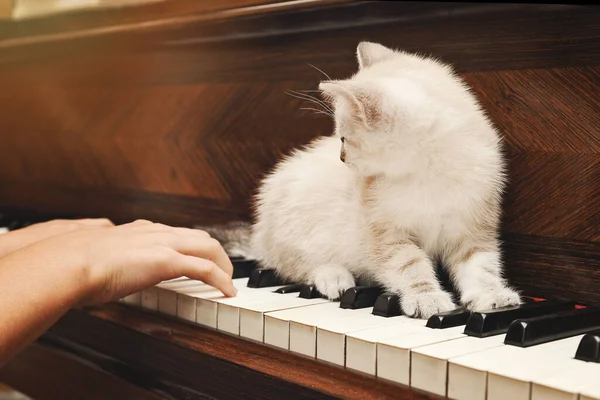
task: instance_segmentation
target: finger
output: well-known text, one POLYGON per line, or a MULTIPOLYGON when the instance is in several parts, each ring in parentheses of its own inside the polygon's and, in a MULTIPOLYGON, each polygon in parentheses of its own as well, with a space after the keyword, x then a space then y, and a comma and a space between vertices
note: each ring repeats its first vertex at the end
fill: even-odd
POLYGON ((204 230, 192 228, 180 227, 167 225, 160 223, 152 223, 152 226, 147 227, 149 231, 158 232, 175 232, 179 234, 186 235, 196 235, 200 237, 209 238, 210 234, 204 230))
POLYGON ((174 258, 180 267, 181 275, 187 276, 191 279, 196 279, 216 288, 227 296, 232 297, 237 294, 237 290, 233 284, 231 276, 226 273, 213 262, 209 260, 197 257, 180 254, 179 256, 174 258))
POLYGON ((171 229, 181 235, 194 235, 200 238, 202 238, 206 239, 211 238, 210 234, 208 232, 198 229, 187 228, 179 227, 175 227, 171 229))
POLYGON ((93 219, 78 219, 74 221, 76 222, 84 225, 87 227, 111 227, 115 225, 113 222, 106 218, 97 218, 93 219))
POLYGON ((233 266, 228 255, 220 244, 216 239, 208 238, 200 236, 194 233, 182 234, 175 234, 171 233, 167 238, 163 239, 162 234, 160 240, 165 241, 160 245, 167 245, 176 251, 185 255, 199 257, 210 260, 230 276, 233 274, 233 266))
POLYGON ((124 227, 128 227, 143 226, 153 225, 153 223, 151 221, 143 219, 138 219, 132 222, 120 225, 120 226, 124 227))

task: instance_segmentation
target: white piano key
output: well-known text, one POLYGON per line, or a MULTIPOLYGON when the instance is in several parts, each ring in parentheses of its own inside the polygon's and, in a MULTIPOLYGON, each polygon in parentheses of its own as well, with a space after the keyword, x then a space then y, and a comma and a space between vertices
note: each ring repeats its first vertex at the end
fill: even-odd
POLYGON ((124 297, 122 301, 127 304, 136 306, 140 306, 141 302, 141 292, 137 292, 135 293, 134 293, 124 297))
POLYGON ((509 398, 514 400, 525 399, 529 400, 530 388, 530 378, 534 369, 540 372, 551 372, 552 364, 548 361, 558 358, 568 359, 569 350, 573 347, 571 342, 575 338, 570 338, 525 348, 506 345, 459 357, 450 360, 449 369, 449 384, 454 387, 469 388, 469 391, 458 391, 448 396, 459 400, 468 399, 492 400, 509 398), (487 382, 482 387, 482 382, 487 382), (452 374, 457 370, 458 374, 452 374))
POLYGON ((186 277, 180 277, 168 281, 164 281, 153 287, 145 289, 131 296, 139 295, 139 300, 136 300, 133 296, 129 301, 125 301, 125 298, 121 299, 122 302, 139 305, 143 308, 152 310, 153 312, 158 310, 158 287, 169 287, 169 285, 176 284, 183 281, 191 281, 186 277))
POLYGON ((317 322, 335 318, 345 318, 352 317, 357 314, 364 314, 370 311, 368 309, 356 310, 350 310, 340 309, 340 302, 327 302, 327 303, 287 310, 277 311, 265 314, 265 343, 284 348, 311 357, 316 357, 316 324, 317 322))
POLYGON ((600 392, 599 394, 589 395, 583 393, 579 396, 579 400, 600 400, 600 392))
POLYGON ((581 389, 580 396, 580 400, 600 400, 600 379, 596 379, 581 389))
MULTIPOLYGON (((316 355, 318 359, 342 366, 346 365, 346 359, 347 335, 354 333, 358 333, 368 330, 372 335, 374 331, 382 331, 389 327, 395 326, 401 324, 423 326, 426 321, 400 316, 388 318, 372 315, 372 308, 366 308, 364 314, 359 314, 350 318, 326 320, 317 324, 316 336, 317 340, 317 351, 316 355)), ((354 350, 360 353, 366 350, 359 346, 354 346, 354 350)), ((370 341, 374 352, 370 353, 374 356, 376 351, 375 343, 370 341)), ((357 336, 360 340, 365 341, 366 336, 357 336)), ((357 355, 354 359, 361 356, 357 355)))
POLYGON ((272 293, 274 289, 268 288, 272 290, 267 291, 259 289, 254 289, 251 291, 239 291, 237 297, 216 299, 218 315, 217 318, 217 330, 224 331, 232 334, 239 335, 240 333, 240 307, 250 307, 255 304, 279 298, 281 300, 281 294, 272 293))
POLYGON ((416 370, 412 367, 411 350, 424 346, 448 341, 463 337, 464 326, 455 327, 446 329, 433 329, 425 327, 425 320, 422 324, 412 328, 404 334, 391 336, 380 339, 377 345, 377 376, 380 378, 412 385, 416 385, 426 391, 431 391, 431 387, 437 383, 431 380, 435 378, 445 382, 445 373, 441 377, 423 376, 422 369, 427 369, 427 365, 421 365, 416 370))
POLYGON ((297 293, 289 294, 276 294, 277 297, 264 302, 239 307, 240 327, 240 336, 250 339, 262 342, 264 341, 264 336, 265 324, 264 319, 265 313, 287 309, 295 309, 312 305, 327 303, 330 300, 320 298, 310 299, 299 298, 297 293))
POLYGON ((177 293, 177 315, 181 318, 206 326, 234 334, 239 334, 239 306, 259 302, 265 299, 274 298, 281 295, 272 292, 280 286, 263 288, 247 288, 248 278, 239 278, 233 280, 233 284, 238 290, 237 296, 231 298, 227 297, 220 291, 207 285, 200 287, 187 287, 182 285, 169 289, 177 293))
MULTIPOLYGON (((288 350, 289 348, 289 320, 278 317, 273 317, 266 313, 264 316, 264 332, 263 339, 264 343, 273 346, 288 350)), ((284 311, 290 311, 289 309, 284 311)))
POLYGON ((144 289, 141 293, 141 299, 140 303, 141 307, 148 310, 157 311, 158 309, 158 289, 155 287, 149 287, 151 288, 144 289))
MULTIPOLYGON (((394 341, 407 339, 407 344, 403 341, 399 344, 402 348, 411 347, 414 343, 415 338, 414 334, 418 334, 420 339, 425 341, 427 344, 441 341, 441 338, 433 339, 431 335, 438 336, 443 331, 426 328, 424 320, 410 318, 405 316, 399 316, 385 319, 391 321, 392 325, 383 327, 379 326, 375 328, 367 329, 346 333, 346 367, 355 370, 372 375, 376 375, 377 365, 377 343, 384 341, 394 341)), ((454 329, 452 338, 460 337, 463 333, 457 333, 454 329)), ((441 335, 448 336, 449 332, 446 331, 441 335)))
POLYGON ((176 289, 177 313, 177 317, 192 322, 197 322, 197 305, 196 301, 197 297, 203 294, 212 293, 221 297, 223 293, 208 285, 201 286, 176 289))
POLYGON ((177 316, 177 289, 190 288, 202 288, 206 286, 202 281, 187 279, 185 280, 180 280, 157 285, 158 297, 158 311, 161 313, 173 316, 177 316))
MULTIPOLYGON (((214 300, 227 298, 222 292, 215 288, 208 285, 203 287, 193 288, 180 288, 176 290, 177 296, 177 301, 178 317, 195 322, 198 324, 215 329, 217 328, 217 304, 214 300)), ((238 289, 238 293, 243 290, 247 289, 248 278, 239 278, 232 280, 233 285, 238 289)))
POLYGON ((341 320, 336 320, 326 321, 317 325, 317 358, 321 360, 336 364, 343 366, 345 365, 346 345, 346 335, 352 332, 377 327, 381 329, 385 327, 394 325, 398 323, 404 323, 424 327, 426 321, 421 319, 410 319, 402 316, 386 318, 378 316, 372 315, 372 308, 365 308, 366 313, 353 318, 349 318, 341 320))
POLYGON ((569 360, 572 360, 582 335, 526 348, 519 348, 515 353, 515 357, 511 357, 506 363, 500 363, 491 367, 488 373, 488 390, 487 399, 492 400, 500 400, 508 398, 519 400, 529 400, 530 398, 532 380, 548 375, 563 368, 569 360))
POLYGON ((585 388, 600 378, 600 364, 582 361, 572 358, 564 361, 558 370, 540 377, 536 377, 532 379, 531 400, 577 400, 580 392, 585 388))
MULTIPOLYGON (((381 358, 381 349, 383 345, 378 345, 378 377, 408 385, 412 377, 416 377, 418 383, 428 376, 435 376, 436 380, 426 390, 439 395, 455 398, 469 392, 470 388, 455 387, 447 380, 451 373, 448 363, 450 359, 503 345, 505 335, 498 335, 485 338, 465 337, 412 349, 411 353, 389 346, 385 354, 385 358, 381 358), (410 375, 404 370, 394 370, 395 360, 403 360, 404 365, 410 364, 410 375), (385 371, 385 376, 380 374, 385 371)), ((474 391, 479 389, 477 385, 481 386, 483 382, 476 382, 474 391)), ((461 370, 453 372, 460 375, 461 370)), ((485 390, 485 380, 482 388, 485 390)), ((455 381, 461 380, 458 377, 455 381)))
POLYGON ((141 291, 140 300, 140 306, 145 309, 153 311, 158 311, 158 298, 159 288, 163 286, 169 287, 169 285, 178 282, 185 281, 189 281, 189 278, 185 277, 181 277, 170 280, 164 281, 155 286, 145 289, 141 291))
POLYGON ((264 314, 265 328, 264 343, 285 349, 289 349, 290 321, 306 318, 315 318, 327 310, 331 310, 339 308, 339 302, 327 302, 323 304, 313 305, 305 307, 275 311, 264 314))
POLYGON ((300 353, 307 355, 329 362, 343 366, 345 361, 345 356, 344 352, 345 344, 345 332, 361 329, 355 325, 362 321, 362 327, 376 326, 372 322, 369 324, 368 320, 375 319, 383 326, 385 319, 371 314, 372 308, 366 308, 354 310, 346 309, 341 309, 337 302, 337 308, 326 314, 313 319, 312 318, 301 321, 290 321, 290 351, 296 351, 301 349, 307 351, 307 353, 300 353), (318 329, 323 326, 327 327, 326 330, 318 329))
POLYGON ((0 227, 0 234, 8 233, 9 231, 10 230, 6 227, 0 227))

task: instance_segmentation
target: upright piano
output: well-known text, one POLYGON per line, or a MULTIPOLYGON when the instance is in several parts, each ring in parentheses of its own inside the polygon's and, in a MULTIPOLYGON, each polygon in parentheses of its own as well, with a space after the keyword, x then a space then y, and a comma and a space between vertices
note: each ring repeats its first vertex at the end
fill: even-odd
POLYGON ((449 314, 430 321, 412 320, 400 314, 390 295, 361 287, 344 293, 343 304, 324 300, 309 287, 290 287, 250 260, 236 259, 236 283, 245 295, 230 303, 199 283, 181 280, 164 283, 105 306, 70 311, 35 343, 0 370, 0 380, 38 399, 278 399, 282 398, 425 399, 600 399, 599 327, 600 274, 600 6, 571 3, 429 2, 242 0, 229 2, 172 0, 122 8, 87 11, 0 24, 0 230, 18 229, 33 222, 59 217, 108 217, 119 224, 141 218, 184 227, 251 219, 251 198, 261 177, 287 152, 333 130, 329 117, 306 109, 310 103, 290 95, 290 91, 314 90, 325 75, 344 78, 356 71, 355 50, 358 41, 367 40, 401 49, 434 55, 453 64, 477 95, 502 134, 509 163, 509 184, 504 203, 502 237, 506 276, 524 295, 528 303, 514 311, 449 314))

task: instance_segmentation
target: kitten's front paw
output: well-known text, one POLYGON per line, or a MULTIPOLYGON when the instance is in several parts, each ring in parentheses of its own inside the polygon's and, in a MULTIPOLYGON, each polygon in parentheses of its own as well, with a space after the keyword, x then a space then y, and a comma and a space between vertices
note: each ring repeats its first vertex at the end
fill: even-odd
POLYGON ((339 299, 345 290, 355 286, 355 280, 352 274, 346 269, 341 266, 332 266, 328 265, 319 268, 315 273, 314 278, 314 283, 318 291, 331 300, 335 300, 339 299))
POLYGON ((401 296, 401 306, 405 314, 412 317, 427 319, 433 315, 442 312, 453 310, 457 308, 453 302, 451 296, 446 292, 439 290, 439 291, 420 293, 414 295, 408 294, 401 296))
POLYGON ((503 307, 507 306, 520 305, 522 301, 519 294, 515 291, 509 288, 503 287, 478 291, 473 293, 465 294, 461 300, 465 307, 473 311, 480 311, 503 307))

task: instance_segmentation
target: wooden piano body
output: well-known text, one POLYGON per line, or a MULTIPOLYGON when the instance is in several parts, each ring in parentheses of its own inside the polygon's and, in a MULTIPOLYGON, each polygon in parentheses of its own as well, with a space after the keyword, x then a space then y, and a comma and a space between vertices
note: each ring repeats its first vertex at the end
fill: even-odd
MULTIPOLYGON (((21 22, 0 22, 0 209, 20 214, 107 216, 119 223, 141 218, 185 226, 250 218, 250 198, 260 178, 286 152, 332 130, 328 117, 301 109, 309 105, 285 93, 289 90, 315 89, 323 76, 312 64, 333 77, 346 77, 357 69, 354 53, 357 42, 367 40, 410 51, 430 53, 452 63, 473 88, 504 136, 510 165, 510 182, 504 205, 503 234, 507 278, 527 295, 568 298, 588 305, 600 305, 600 57, 600 8, 592 5, 550 4, 319 1, 315 2, 231 2, 227 11, 215 2, 173 1, 129 9, 102 11, 21 22)), ((72 311, 37 342, 0 372, 0 379, 38 398, 325 398, 431 398, 435 396, 170 319, 114 304, 89 310, 72 311)))

